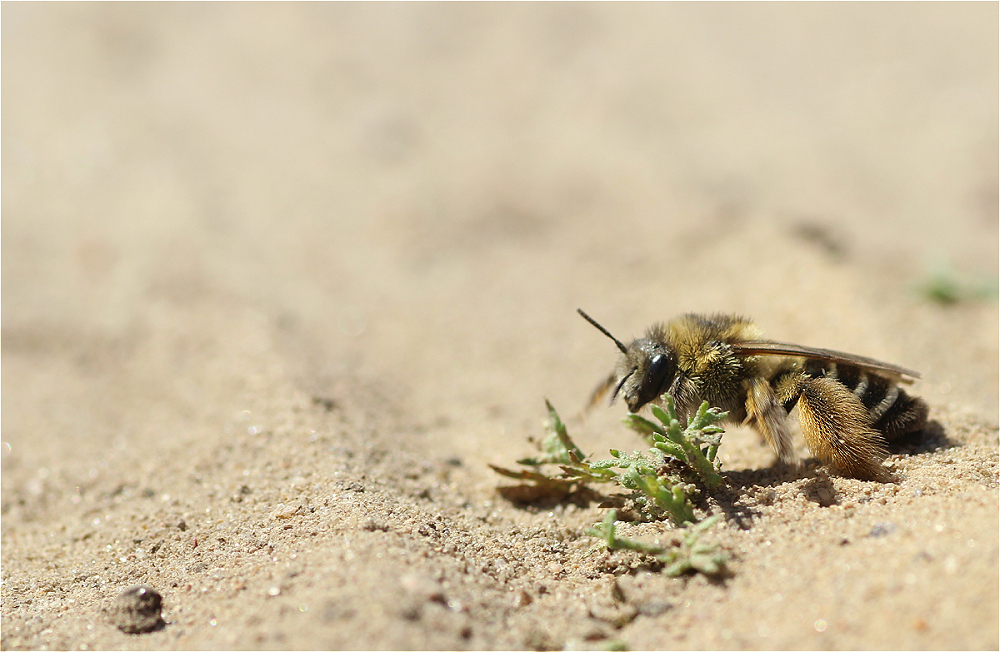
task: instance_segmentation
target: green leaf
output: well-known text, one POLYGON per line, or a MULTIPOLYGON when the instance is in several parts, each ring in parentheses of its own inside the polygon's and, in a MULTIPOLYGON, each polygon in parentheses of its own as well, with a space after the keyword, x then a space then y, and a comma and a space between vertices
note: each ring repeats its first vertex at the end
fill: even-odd
POLYGON ((586 533, 602 540, 608 550, 626 549, 652 556, 665 565, 664 572, 671 576, 678 576, 692 571, 711 576, 717 575, 723 572, 728 558, 717 545, 708 544, 700 540, 701 535, 717 522, 718 517, 712 517, 687 529, 679 547, 670 547, 647 543, 618 536, 616 530, 617 510, 611 510, 602 522, 586 529, 586 533))
POLYGON ((553 434, 558 445, 550 442, 550 450, 549 452, 560 456, 565 455, 565 459, 560 459, 560 461, 570 461, 570 455, 575 455, 578 460, 582 460, 586 457, 573 441, 569 437, 565 426, 555 409, 549 401, 545 398, 545 403, 548 410, 549 418, 549 422, 546 426, 550 434, 550 438, 553 434))
POLYGON ((660 426, 634 413, 630 413, 623 419, 626 425, 645 438, 651 443, 658 438, 662 438, 663 434, 660 426))
POLYGON ((723 478, 718 474, 715 460, 723 429, 715 424, 725 419, 728 414, 703 402, 686 428, 682 431, 673 400, 669 393, 662 396, 664 408, 653 405, 650 409, 661 423, 665 439, 654 441, 654 448, 684 463, 694 471, 709 488, 715 488, 723 484, 723 478))

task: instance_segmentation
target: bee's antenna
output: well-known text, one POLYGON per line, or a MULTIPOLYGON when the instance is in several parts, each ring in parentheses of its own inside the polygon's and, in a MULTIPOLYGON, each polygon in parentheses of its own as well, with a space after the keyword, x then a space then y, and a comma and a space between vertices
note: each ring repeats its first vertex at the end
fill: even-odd
POLYGON ((623 354, 627 354, 627 347, 620 341, 616 338, 606 329, 598 323, 581 309, 577 308, 577 312, 591 324, 612 340, 623 354))

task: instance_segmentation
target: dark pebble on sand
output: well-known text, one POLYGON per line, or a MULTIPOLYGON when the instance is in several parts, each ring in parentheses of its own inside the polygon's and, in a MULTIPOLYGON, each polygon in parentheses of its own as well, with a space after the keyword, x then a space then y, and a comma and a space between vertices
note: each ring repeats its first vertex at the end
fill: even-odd
POLYGON ((142 585, 125 588, 117 597, 108 612, 111 622, 126 634, 139 634, 154 631, 163 627, 165 623, 161 616, 162 598, 159 592, 149 586, 142 585))

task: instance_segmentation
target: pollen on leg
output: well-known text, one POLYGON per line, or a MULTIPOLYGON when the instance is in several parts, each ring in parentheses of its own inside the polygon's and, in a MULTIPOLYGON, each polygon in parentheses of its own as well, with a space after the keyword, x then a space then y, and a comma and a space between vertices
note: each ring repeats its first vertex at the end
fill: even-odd
POLYGON ((801 427, 807 444, 813 454, 842 473, 862 479, 886 480, 890 476, 881 463, 887 455, 884 440, 878 432, 872 429, 870 415, 858 397, 841 383, 829 378, 816 378, 804 383, 799 401, 801 427))

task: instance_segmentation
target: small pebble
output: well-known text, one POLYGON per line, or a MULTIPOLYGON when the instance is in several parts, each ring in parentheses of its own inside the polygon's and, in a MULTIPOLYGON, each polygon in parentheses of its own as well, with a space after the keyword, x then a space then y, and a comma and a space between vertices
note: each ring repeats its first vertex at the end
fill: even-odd
POLYGON ((834 492, 831 488, 823 486, 816 489, 816 499, 820 506, 827 507, 836 504, 836 497, 834 492))
POLYGON ((655 601, 645 602, 639 605, 639 613, 645 616, 652 617, 656 617, 670 610, 674 606, 670 603, 665 601, 655 601))
POLYGON ((894 523, 886 521, 888 522, 880 522, 875 524, 871 529, 868 535, 870 537, 875 538, 889 535, 896 531, 897 527, 894 523))
POLYGON ((392 528, 387 524, 383 522, 373 519, 368 519, 362 527, 366 531, 372 532, 377 531, 387 532, 392 528))
POLYGON ((401 576, 398 583, 405 593, 423 600, 444 604, 447 602, 443 588, 440 584, 429 576, 417 573, 408 573, 401 576))
POLYGON ((129 634, 139 634, 154 631, 162 628, 165 624, 161 616, 162 598, 159 592, 149 586, 142 585, 126 588, 118 595, 108 613, 112 623, 122 631, 129 634))

